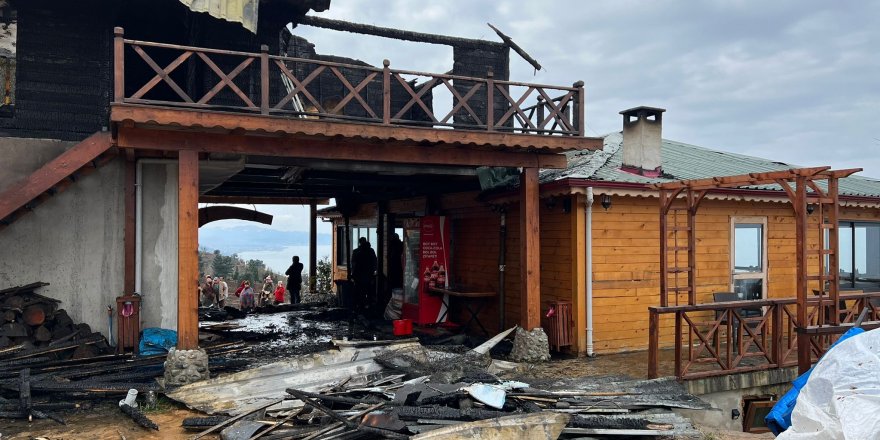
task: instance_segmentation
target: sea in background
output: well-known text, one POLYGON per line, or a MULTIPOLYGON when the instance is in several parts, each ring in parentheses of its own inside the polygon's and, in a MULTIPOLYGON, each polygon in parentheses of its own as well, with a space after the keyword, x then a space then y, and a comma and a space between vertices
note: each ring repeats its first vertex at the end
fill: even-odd
MULTIPOLYGON (((242 259, 246 261, 252 259, 262 260, 268 268, 278 273, 284 273, 291 263, 292 256, 298 255, 305 268, 309 268, 309 235, 307 231, 294 231, 278 230, 259 226, 245 225, 230 227, 213 227, 209 224, 199 230, 199 245, 210 252, 216 249, 225 255, 237 254, 242 259)), ((327 225, 319 224, 320 228, 317 237, 317 258, 330 257, 332 238, 329 233, 330 229, 327 225)))
MULTIPOLYGON (((266 265, 270 269, 277 273, 284 273, 291 263, 292 256, 297 255, 307 272, 309 265, 309 245, 295 245, 276 250, 261 250, 238 252, 239 257, 245 260, 256 259, 262 260, 266 265)), ((318 260, 330 256, 332 246, 328 244, 319 244, 317 247, 317 256, 318 260)))

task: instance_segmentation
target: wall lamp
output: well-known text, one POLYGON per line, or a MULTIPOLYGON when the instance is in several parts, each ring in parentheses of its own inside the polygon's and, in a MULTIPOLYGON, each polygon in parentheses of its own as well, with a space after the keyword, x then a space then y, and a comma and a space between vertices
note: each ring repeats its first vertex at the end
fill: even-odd
POLYGON ((808 204, 806 207, 806 210, 809 216, 810 215, 814 212, 815 208, 815 205, 813 204, 808 204))
POLYGON ((611 196, 607 194, 603 194, 601 197, 600 202, 602 207, 607 211, 610 207, 612 203, 611 196))

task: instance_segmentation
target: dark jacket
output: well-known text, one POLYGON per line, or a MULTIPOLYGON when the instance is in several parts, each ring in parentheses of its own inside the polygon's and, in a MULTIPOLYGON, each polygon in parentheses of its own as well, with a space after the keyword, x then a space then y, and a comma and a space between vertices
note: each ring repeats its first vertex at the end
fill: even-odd
POLYGON ((291 265, 284 274, 288 276, 288 289, 293 286, 298 286, 302 284, 302 273, 304 269, 304 265, 300 262, 291 264, 291 265))
POLYGON ((352 277, 357 283, 357 280, 365 280, 373 277, 375 274, 377 266, 377 257, 375 252, 369 244, 368 242, 367 244, 360 246, 353 251, 351 263, 352 271, 352 277))

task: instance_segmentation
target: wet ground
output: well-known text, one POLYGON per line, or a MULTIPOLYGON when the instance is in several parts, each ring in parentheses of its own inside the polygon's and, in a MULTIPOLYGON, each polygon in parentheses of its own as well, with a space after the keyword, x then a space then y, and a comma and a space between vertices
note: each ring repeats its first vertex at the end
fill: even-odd
POLYGON ((202 322, 202 333, 216 335, 223 341, 243 341, 251 347, 240 356, 253 362, 250 366, 256 366, 281 360, 288 357, 322 351, 332 348, 331 339, 342 339, 346 337, 365 339, 375 336, 382 338, 386 337, 386 331, 390 332, 391 326, 368 322, 358 319, 354 320, 354 332, 349 331, 350 314, 344 309, 317 306, 293 311, 274 313, 255 313, 240 319, 232 319, 220 322, 202 322), (219 324, 240 327, 228 330, 214 330, 210 328, 219 324))

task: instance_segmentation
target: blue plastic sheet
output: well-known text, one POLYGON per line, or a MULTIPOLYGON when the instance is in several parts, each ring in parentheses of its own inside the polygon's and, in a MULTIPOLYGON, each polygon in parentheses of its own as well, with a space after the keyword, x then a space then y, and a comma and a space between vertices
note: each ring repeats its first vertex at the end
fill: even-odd
MULTIPOLYGON (((813 367, 792 382, 792 387, 773 407, 769 413, 765 417, 765 425, 777 436, 791 426, 791 416, 795 406, 799 393, 811 375, 813 367)), ((832 347, 849 338, 864 332, 862 328, 852 328, 842 335, 832 346, 832 347)))
POLYGON ((139 346, 139 355, 144 356, 167 354, 169 350, 177 344, 177 332, 173 330, 158 328, 147 328, 143 330, 139 346))

